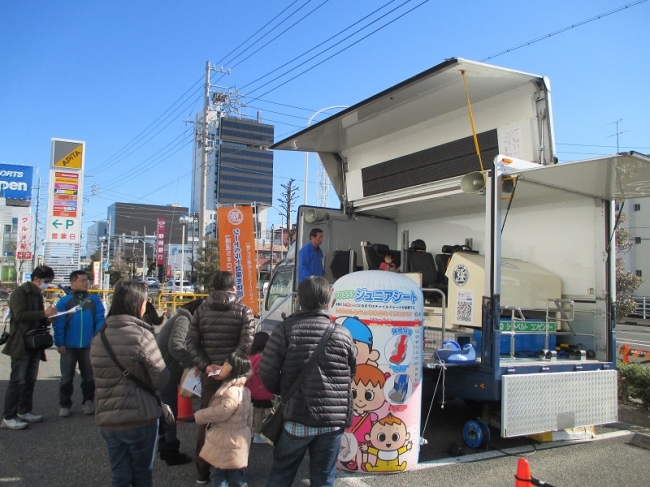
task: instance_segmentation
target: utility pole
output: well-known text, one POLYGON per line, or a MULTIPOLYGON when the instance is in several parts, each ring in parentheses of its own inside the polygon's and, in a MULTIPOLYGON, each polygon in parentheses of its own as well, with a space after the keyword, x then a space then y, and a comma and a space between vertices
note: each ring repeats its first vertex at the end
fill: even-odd
POLYGON ((199 217, 199 240, 198 244, 200 249, 204 249, 205 227, 206 187, 207 183, 208 153, 208 112, 210 101, 209 97, 210 93, 210 62, 206 61, 205 85, 204 90, 204 104, 202 133, 201 150, 201 183, 199 217))
POLYGON ((619 119, 617 120, 609 123, 609 125, 614 124, 616 125, 616 130, 615 134, 608 136, 608 138, 612 137, 616 137, 616 153, 619 153, 619 136, 628 131, 619 131, 619 124, 624 119, 619 119))
POLYGON ((37 267, 38 257, 38 243, 39 233, 38 229, 39 225, 40 192, 41 182, 41 178, 39 175, 38 186, 35 188, 37 189, 36 208, 36 212, 34 220, 34 247, 32 263, 32 270, 37 267))

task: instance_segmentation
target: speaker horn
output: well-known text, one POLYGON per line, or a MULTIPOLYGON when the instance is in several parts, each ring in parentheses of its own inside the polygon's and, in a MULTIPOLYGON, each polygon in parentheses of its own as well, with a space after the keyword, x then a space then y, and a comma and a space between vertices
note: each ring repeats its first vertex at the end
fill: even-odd
POLYGON ((306 223, 318 223, 323 222, 329 220, 330 216, 326 211, 320 210, 310 208, 305 211, 304 215, 304 219, 306 223))
POLYGON ((467 193, 477 193, 483 191, 485 188, 485 182, 483 174, 479 171, 469 173, 462 177, 460 183, 460 188, 462 192, 467 193))

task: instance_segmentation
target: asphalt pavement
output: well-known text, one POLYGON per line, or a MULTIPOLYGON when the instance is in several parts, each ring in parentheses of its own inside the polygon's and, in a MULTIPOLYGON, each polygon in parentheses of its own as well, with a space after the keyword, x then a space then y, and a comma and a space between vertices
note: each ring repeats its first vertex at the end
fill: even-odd
MULTIPOLYGON (((650 451, 628 445, 631 435, 628 425, 599 428, 600 441, 540 444, 526 438, 492 439, 486 452, 463 448, 465 455, 452 459, 447 452, 452 441, 462 446, 461 425, 473 414, 460 401, 450 401, 442 410, 439 403, 434 403, 425 436, 430 442, 421 448, 419 465, 416 470, 388 476, 340 473, 335 485, 364 487, 446 485, 513 486, 518 454, 529 458, 533 476, 556 486, 575 486, 650 485, 650 451)), ((10 487, 109 486, 110 476, 106 448, 92 417, 81 414, 79 377, 76 378, 71 418, 58 418, 58 383, 60 378, 58 354, 55 350, 48 350, 48 362, 42 363, 34 398, 35 412, 45 415, 45 420, 22 431, 0 430, 0 485, 10 487)), ((156 458, 154 469, 155 486, 194 486, 195 472, 193 464, 170 467, 156 458)), ((247 475, 250 487, 264 487, 272 462, 272 446, 252 444, 247 475)), ((194 455, 195 423, 183 423, 178 428, 182 451, 194 455)), ((9 374, 9 358, 0 354, 0 397, 4 398, 9 374)), ((293 486, 308 486, 308 461, 304 461, 293 486)))

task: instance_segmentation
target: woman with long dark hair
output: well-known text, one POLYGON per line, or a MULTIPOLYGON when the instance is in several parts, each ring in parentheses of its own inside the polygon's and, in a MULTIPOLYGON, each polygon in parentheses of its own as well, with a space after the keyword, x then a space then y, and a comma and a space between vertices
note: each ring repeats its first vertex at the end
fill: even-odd
POLYGON ((169 382, 169 375, 153 333, 153 327, 140 319, 145 311, 147 295, 145 288, 137 281, 122 281, 117 284, 110 309, 103 330, 93 338, 91 345, 91 361, 96 383, 96 411, 95 420, 107 445, 112 476, 112 487, 133 485, 140 487, 153 486, 152 473, 161 407, 154 396, 134 382, 129 376, 137 378, 152 389, 161 389, 169 382))

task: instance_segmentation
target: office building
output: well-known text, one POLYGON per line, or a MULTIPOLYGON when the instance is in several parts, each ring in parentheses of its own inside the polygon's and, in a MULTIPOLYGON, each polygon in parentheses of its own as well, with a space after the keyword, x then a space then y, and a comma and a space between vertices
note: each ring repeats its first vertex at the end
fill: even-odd
MULTIPOLYGON (((273 152, 268 150, 274 139, 274 126, 256 120, 226 116, 220 111, 208 111, 208 173, 206 181, 205 234, 215 236, 215 227, 216 209, 218 205, 240 204, 244 205, 253 204, 257 206, 271 206, 273 199, 273 152)), ((194 153, 191 207, 195 213, 201 206, 202 151, 199 139, 195 145, 194 153)), ((197 116, 196 123, 201 124, 203 120, 203 112, 197 116)))

